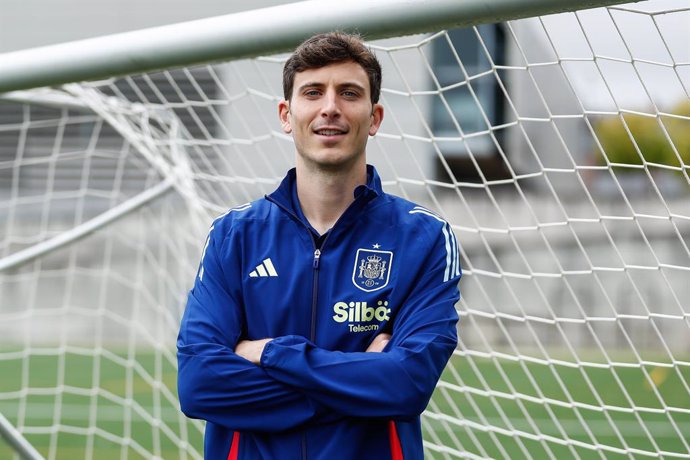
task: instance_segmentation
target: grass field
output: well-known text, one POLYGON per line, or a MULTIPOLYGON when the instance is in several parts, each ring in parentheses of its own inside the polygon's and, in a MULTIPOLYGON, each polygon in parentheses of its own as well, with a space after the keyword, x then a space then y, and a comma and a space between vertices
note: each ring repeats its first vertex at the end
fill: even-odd
MULTIPOLYGON (((25 409, 24 426, 32 428, 25 436, 47 459, 52 446, 57 446, 55 460, 69 460, 91 458, 95 460, 126 459, 148 459, 155 455, 163 459, 199 458, 191 453, 201 451, 203 441, 199 423, 190 422, 179 412, 176 400, 170 400, 176 393, 176 370, 169 361, 153 353, 139 353, 127 360, 126 350, 121 353, 105 355, 98 359, 88 354, 66 353, 62 365, 57 357, 49 354, 31 356, 26 367, 21 359, 0 359, 0 410, 13 424, 19 419, 19 410, 25 409), (20 405, 18 395, 24 380, 30 389, 25 405, 20 405), (187 438, 191 447, 179 449, 178 442, 187 438), (49 427, 61 426, 59 432, 51 433, 49 427), (55 391, 60 381, 64 384, 61 392, 55 391), (154 376, 164 383, 156 384, 154 376), (163 423, 156 423, 153 419, 160 419, 163 423), (65 378, 59 378, 61 371, 65 378)), ((0 460, 12 458, 7 446, 0 441, 0 460)))
MULTIPOLYGON (((426 439, 431 440, 430 431, 435 431, 442 445, 482 457, 515 459, 522 458, 546 459, 593 458, 632 458, 624 451, 629 450, 634 458, 690 458, 690 394, 688 390, 690 379, 690 367, 647 367, 647 376, 639 366, 589 366, 584 369, 566 365, 552 365, 472 358, 472 362, 457 358, 454 362, 456 373, 446 372, 441 380, 450 385, 442 384, 435 394, 431 406, 426 439), (442 413, 455 414, 460 424, 449 424, 434 416, 436 405, 442 413)), ((428 448, 428 458, 445 458, 428 448)))
MULTIPOLYGON (((690 379, 690 368, 681 366, 674 369, 663 367, 648 368, 653 386, 639 367, 588 367, 585 371, 566 365, 521 364, 514 361, 453 357, 454 372, 446 371, 425 417, 425 438, 429 443, 443 445, 448 457, 431 444, 427 449, 427 458, 454 458, 453 451, 464 452, 463 458, 526 458, 603 458, 632 458, 622 453, 627 447, 634 458, 652 457, 645 452, 662 452, 657 458, 690 458, 687 441, 690 436, 690 395, 687 390, 690 379)), ((201 451, 202 437, 199 425, 186 420, 168 398, 176 393, 174 366, 155 354, 139 354, 128 360, 125 354, 110 354, 97 359, 87 353, 66 353, 61 364, 57 356, 45 352, 27 360, 0 358, 0 411, 14 424, 20 416, 19 410, 24 410, 24 426, 32 427, 26 438, 47 458, 52 449, 56 460, 95 459, 146 459, 156 455, 164 459, 197 458, 193 451, 201 451), (23 386, 30 388, 24 404, 19 403, 23 386), (179 448, 179 439, 187 439, 193 448, 179 448), (153 376, 159 376, 164 385, 155 385, 153 376)), ((13 458, 7 446, 0 442, 0 460, 13 458)))

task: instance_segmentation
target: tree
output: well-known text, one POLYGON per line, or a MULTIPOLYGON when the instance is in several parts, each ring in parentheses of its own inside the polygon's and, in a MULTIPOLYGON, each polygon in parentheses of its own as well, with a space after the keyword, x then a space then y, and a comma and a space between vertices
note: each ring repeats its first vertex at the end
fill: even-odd
MULTIPOLYGON (((641 165, 647 163, 652 163, 677 167, 684 167, 686 171, 690 170, 690 101, 684 101, 673 108, 670 114, 661 113, 653 115, 625 114, 604 118, 595 125, 595 133, 602 146, 604 154, 610 163, 629 165, 641 165)), ((601 165, 606 162, 601 155, 601 165)), ((629 171, 638 171, 630 167, 629 171)))

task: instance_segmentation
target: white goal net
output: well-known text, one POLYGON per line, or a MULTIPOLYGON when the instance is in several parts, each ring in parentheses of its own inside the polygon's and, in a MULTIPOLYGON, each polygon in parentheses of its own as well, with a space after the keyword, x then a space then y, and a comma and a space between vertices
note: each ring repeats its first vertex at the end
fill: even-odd
MULTIPOLYGON (((368 154, 390 191, 444 215, 456 233, 462 256, 459 344, 423 417, 426 459, 483 458, 690 458, 690 35, 690 4, 683 1, 649 1, 370 42, 385 70, 381 102, 387 110, 381 131, 370 140, 368 154)), ((293 141, 280 130, 276 106, 282 97, 281 73, 285 54, 0 95, 0 411, 47 459, 202 459, 203 423, 184 418, 177 402, 175 337, 209 224, 217 214, 273 191, 293 161, 293 141)), ((0 458, 13 458, 8 447, 0 443, 0 458)))

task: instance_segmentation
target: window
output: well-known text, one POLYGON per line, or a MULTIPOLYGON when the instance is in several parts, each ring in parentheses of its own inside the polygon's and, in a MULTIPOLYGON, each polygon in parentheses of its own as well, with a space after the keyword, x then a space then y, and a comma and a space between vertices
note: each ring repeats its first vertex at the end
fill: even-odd
MULTIPOLYGON (((439 94, 434 97, 431 109, 432 130, 442 154, 451 167, 456 177, 471 180, 479 178, 478 172, 470 160, 470 154, 489 177, 500 173, 501 161, 497 154, 496 144, 490 133, 491 127, 504 123, 503 96, 492 64, 501 65, 505 63, 504 52, 505 37, 500 23, 447 31, 448 39, 441 37, 433 41, 432 62, 435 76, 439 86, 439 94)), ((499 132, 493 133, 500 136, 499 132)))

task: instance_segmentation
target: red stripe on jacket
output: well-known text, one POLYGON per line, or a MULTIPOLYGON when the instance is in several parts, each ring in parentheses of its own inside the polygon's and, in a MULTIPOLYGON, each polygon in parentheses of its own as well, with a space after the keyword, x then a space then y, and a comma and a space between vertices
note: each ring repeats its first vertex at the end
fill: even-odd
POLYGON ((391 460, 404 460, 400 440, 398 436, 396 427, 394 421, 390 420, 389 423, 389 438, 391 454, 391 460))
POLYGON ((237 460, 238 458, 239 444, 240 433, 238 432, 234 432, 231 447, 228 455, 227 460, 237 460))

